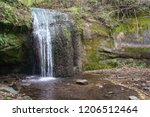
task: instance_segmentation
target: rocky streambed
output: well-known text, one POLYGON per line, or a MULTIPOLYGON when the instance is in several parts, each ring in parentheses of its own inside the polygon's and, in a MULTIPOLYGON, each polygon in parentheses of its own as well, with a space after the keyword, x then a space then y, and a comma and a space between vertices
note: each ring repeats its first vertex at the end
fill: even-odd
POLYGON ((0 76, 0 100, 29 100, 33 99, 23 93, 20 93, 20 91, 21 87, 20 82, 22 78, 26 78, 25 77, 24 75, 16 74, 13 74, 5 76, 0 76))
POLYGON ((87 71, 81 74, 74 77, 68 78, 52 78, 40 80, 37 80, 37 77, 27 77, 27 80, 25 75, 15 75, 1 76, 0 85, 0 99, 19 99, 26 100, 24 99, 45 100, 98 100, 128 100, 141 99, 143 100, 150 99, 150 69, 144 68, 132 68, 125 67, 121 68, 118 68, 105 70, 87 71))

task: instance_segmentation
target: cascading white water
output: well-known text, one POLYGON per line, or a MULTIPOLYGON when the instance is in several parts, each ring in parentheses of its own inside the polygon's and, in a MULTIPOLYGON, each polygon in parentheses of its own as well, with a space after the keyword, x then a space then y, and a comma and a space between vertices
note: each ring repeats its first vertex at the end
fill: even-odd
POLYGON ((63 20, 63 18, 67 18, 68 16, 65 14, 58 12, 57 12, 53 10, 49 10, 37 8, 32 8, 33 27, 33 35, 36 42, 36 47, 35 47, 38 54, 39 63, 38 63, 40 67, 40 73, 42 77, 49 76, 47 77, 52 77, 53 75, 53 64, 52 47, 52 39, 54 39, 55 33, 55 26, 52 24, 54 24, 58 21, 56 20, 63 20), (59 18, 61 19, 58 19, 59 18))
MULTIPOLYGON (((37 38, 36 38, 38 43, 36 44, 38 44, 36 48, 40 50, 39 51, 38 53, 40 58, 39 65, 40 63, 40 68, 41 76, 53 76, 53 67, 52 50, 52 42, 49 26, 49 16, 47 14, 48 11, 47 11, 43 9, 38 9, 33 8, 32 10, 33 24, 33 35, 36 35, 37 38)), ((53 20, 52 17, 51 19, 53 20)))

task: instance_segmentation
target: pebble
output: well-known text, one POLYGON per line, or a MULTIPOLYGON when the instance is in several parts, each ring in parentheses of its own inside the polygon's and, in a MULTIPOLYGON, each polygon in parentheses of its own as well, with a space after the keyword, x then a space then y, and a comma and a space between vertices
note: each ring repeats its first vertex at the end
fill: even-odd
POLYGON ((150 91, 150 87, 144 87, 144 90, 146 90, 150 91))
POLYGON ((124 87, 121 87, 121 91, 124 91, 125 90, 124 87))
POLYGON ((96 87, 103 88, 103 85, 99 84, 96 84, 96 87))
POLYGON ((68 83, 65 85, 69 86, 72 84, 68 83))
POLYGON ((108 94, 114 94, 113 91, 109 91, 108 94))
POLYGON ((83 85, 87 85, 88 83, 88 81, 84 79, 77 79, 76 82, 76 84, 83 85))
POLYGON ((138 97, 134 96, 129 96, 129 99, 132 100, 140 100, 138 97))
POLYGON ((147 85, 144 83, 142 83, 141 86, 144 87, 147 85))

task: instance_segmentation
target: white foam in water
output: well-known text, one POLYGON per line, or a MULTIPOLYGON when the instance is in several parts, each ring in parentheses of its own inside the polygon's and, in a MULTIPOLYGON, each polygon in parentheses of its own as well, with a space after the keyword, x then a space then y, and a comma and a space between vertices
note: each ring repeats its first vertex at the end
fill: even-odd
POLYGON ((33 79, 39 77, 37 76, 33 75, 35 76, 27 76, 26 79, 33 79))
POLYGON ((56 78, 54 77, 42 77, 38 79, 38 81, 43 82, 49 81, 52 80, 56 80, 56 78))
POLYGON ((25 80, 22 80, 22 83, 30 83, 28 82, 32 83, 33 81, 33 83, 40 82, 45 82, 50 81, 58 79, 54 77, 45 77, 31 76, 27 76, 25 80))

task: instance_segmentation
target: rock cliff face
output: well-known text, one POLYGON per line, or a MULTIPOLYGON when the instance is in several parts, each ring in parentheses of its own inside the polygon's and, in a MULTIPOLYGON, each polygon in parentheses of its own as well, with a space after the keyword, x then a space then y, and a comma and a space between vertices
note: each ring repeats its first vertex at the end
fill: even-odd
MULTIPOLYGON (((108 68, 118 67, 122 66, 143 67, 149 67, 150 50, 149 45, 150 37, 149 39, 150 32, 149 34, 150 20, 150 14, 148 9, 150 9, 145 6, 147 5, 141 5, 146 1, 142 1, 141 3, 137 0, 132 1, 134 5, 129 8, 129 1, 123 1, 119 3, 115 0, 107 3, 107 0, 103 3, 97 1, 89 3, 91 4, 86 3, 87 9, 85 6, 83 7, 84 11, 81 16, 82 20, 80 20, 79 26, 81 27, 82 31, 82 37, 83 45, 84 49, 83 50, 85 54, 83 56, 83 69, 86 70, 90 70, 108 68), (119 10, 118 8, 116 9, 111 7, 114 3, 119 6, 119 10), (126 10, 126 9, 130 9, 131 10, 126 10), (116 10, 117 12, 114 11, 116 10), (90 12, 85 12, 88 11, 90 12)), ((145 3, 149 6, 150 5, 148 1, 145 3)))
POLYGON ((79 57, 80 47, 80 37, 78 31, 77 33, 77 28, 74 24, 67 22, 63 22, 60 24, 55 24, 56 36, 53 41, 54 57, 54 72, 55 76, 63 76, 61 77, 73 76, 75 74, 80 72, 81 70, 81 62, 79 57))
POLYGON ((38 8, 32 8, 33 22, 33 36, 32 43, 34 50, 35 58, 34 56, 34 61, 36 61, 35 67, 37 71, 39 71, 42 76, 51 76, 62 77, 73 76, 74 74, 79 72, 81 68, 80 67, 79 53, 80 43, 80 37, 76 26, 71 18, 68 14, 62 13, 55 10, 51 10, 38 8))
POLYGON ((66 1, 54 0, 56 1, 51 0, 47 1, 43 0, 14 0, 13 2, 9 0, 0 0, 0 46, 0 72, 6 73, 17 73, 21 72, 26 71, 25 68, 31 65, 31 61, 29 60, 30 50, 28 50, 28 40, 31 32, 31 16, 29 6, 35 7, 40 7, 50 9, 55 9, 58 11, 67 13, 73 18, 76 25, 73 24, 67 25, 63 22, 60 22, 67 27, 56 25, 57 33, 62 36, 57 36, 55 41, 53 41, 54 45, 54 55, 56 59, 54 60, 55 66, 55 71, 56 76, 68 76, 65 74, 74 74, 66 69, 78 69, 78 67, 69 67, 72 66, 81 66, 81 65, 77 58, 80 56, 83 62, 82 66, 83 70, 93 70, 98 69, 111 68, 125 65, 130 66, 149 67, 150 49, 149 45, 150 41, 150 24, 149 1, 131 0, 134 7, 130 7, 130 0, 123 0, 119 4, 118 0, 111 1, 107 0, 64 0, 66 1), (77 47, 79 43, 81 43, 81 48, 77 47), (81 42, 78 42, 80 40, 77 38, 81 38, 81 42), (114 7, 117 3, 118 7, 114 7), (71 53, 69 52, 71 49, 71 53), (82 52, 79 54, 78 52, 82 52))

